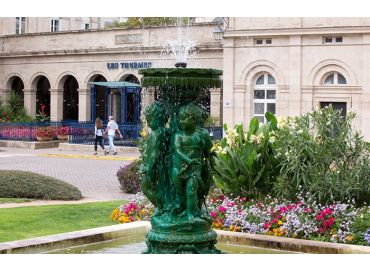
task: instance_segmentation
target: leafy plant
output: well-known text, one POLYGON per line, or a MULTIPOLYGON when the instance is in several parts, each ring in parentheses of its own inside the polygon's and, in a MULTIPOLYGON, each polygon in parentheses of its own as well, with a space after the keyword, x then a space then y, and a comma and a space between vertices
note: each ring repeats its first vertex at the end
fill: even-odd
POLYGON ((31 122, 33 118, 29 115, 27 111, 22 104, 21 98, 20 97, 15 91, 11 91, 9 95, 7 104, 4 104, 2 100, 0 100, 0 122, 31 122))
POLYGON ((141 189, 141 181, 139 173, 140 160, 136 160, 131 163, 120 168, 117 173, 117 176, 121 186, 122 191, 126 193, 137 193, 142 190, 141 189))
POLYGON ((260 124, 255 116, 250 122, 248 131, 244 131, 242 124, 236 125, 233 129, 229 130, 224 124, 226 135, 220 142, 218 146, 214 147, 215 155, 214 159, 213 178, 217 187, 226 193, 236 195, 240 195, 254 197, 268 193, 271 187, 271 183, 275 180, 277 171, 274 167, 276 164, 272 149, 274 143, 276 139, 275 134, 277 127, 277 120, 273 114, 267 112, 265 116, 268 121, 268 124, 260 124))
POLYGON ((39 113, 35 115, 35 121, 40 122, 46 122, 50 121, 50 117, 45 114, 44 112, 40 111, 39 112, 39 113))
POLYGON ((325 204, 334 201, 343 201, 354 198, 358 202, 368 201, 370 197, 370 158, 369 151, 359 132, 353 132, 351 122, 355 116, 352 112, 344 117, 330 106, 301 116, 288 118, 286 125, 277 131, 276 157, 279 162, 280 173, 273 187, 274 192, 281 197, 292 198, 299 193, 308 193, 320 203, 325 204))

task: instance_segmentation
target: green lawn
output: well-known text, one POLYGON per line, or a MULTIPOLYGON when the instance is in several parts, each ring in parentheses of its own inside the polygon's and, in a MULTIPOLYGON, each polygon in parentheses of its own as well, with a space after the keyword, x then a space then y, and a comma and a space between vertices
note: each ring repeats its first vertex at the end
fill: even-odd
POLYGON ((0 198, 0 204, 5 203, 20 203, 33 201, 31 199, 23 198, 0 198))
POLYGON ((10 241, 54 234, 92 228, 116 224, 110 220, 110 215, 113 209, 124 203, 121 199, 120 201, 98 202, 93 203, 77 204, 50 205, 44 206, 28 207, 8 208, 0 209, 0 242, 10 241))

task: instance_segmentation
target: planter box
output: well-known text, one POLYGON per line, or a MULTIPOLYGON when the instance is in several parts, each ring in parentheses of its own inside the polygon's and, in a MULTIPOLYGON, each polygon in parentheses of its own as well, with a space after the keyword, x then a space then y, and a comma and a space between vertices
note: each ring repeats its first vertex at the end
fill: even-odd
POLYGON ((41 137, 37 136, 36 139, 37 137, 37 141, 51 141, 52 139, 52 137, 41 137))
POLYGON ((63 141, 68 141, 68 135, 57 135, 58 140, 63 141))

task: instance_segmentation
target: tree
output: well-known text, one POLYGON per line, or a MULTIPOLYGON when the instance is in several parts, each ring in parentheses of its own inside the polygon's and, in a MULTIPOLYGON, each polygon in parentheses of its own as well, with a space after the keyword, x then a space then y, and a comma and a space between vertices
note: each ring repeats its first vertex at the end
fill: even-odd
MULTIPOLYGON (((173 26, 178 24, 178 18, 174 17, 129 17, 127 21, 125 22, 113 21, 113 24, 107 27, 108 28, 134 28, 152 26, 173 26)), ((182 24, 186 24, 189 22, 189 18, 181 18, 181 22, 182 24)))

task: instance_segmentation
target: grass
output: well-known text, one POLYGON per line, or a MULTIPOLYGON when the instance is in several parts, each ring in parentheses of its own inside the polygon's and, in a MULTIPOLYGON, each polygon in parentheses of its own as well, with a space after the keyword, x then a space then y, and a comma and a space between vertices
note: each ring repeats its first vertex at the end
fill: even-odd
POLYGON ((21 203, 33 201, 31 199, 23 198, 0 198, 0 204, 7 203, 21 203))
POLYGON ((51 205, 30 207, 6 208, 0 209, 0 242, 10 241, 30 238, 54 234, 105 226, 116 224, 110 220, 110 215, 113 209, 124 203, 121 199, 116 201, 76 204, 51 205))

